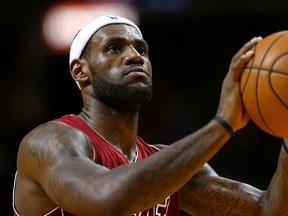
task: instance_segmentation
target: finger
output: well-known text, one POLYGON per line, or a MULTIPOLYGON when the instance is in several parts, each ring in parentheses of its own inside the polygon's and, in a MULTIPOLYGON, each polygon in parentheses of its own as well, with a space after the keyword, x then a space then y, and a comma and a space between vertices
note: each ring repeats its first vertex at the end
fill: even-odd
POLYGON ((236 60, 242 56, 244 54, 250 50, 255 46, 256 46, 258 42, 262 40, 262 37, 258 36, 260 37, 255 37, 250 40, 251 41, 246 42, 242 48, 234 55, 234 59, 236 60))
POLYGON ((249 50, 245 53, 243 54, 238 58, 236 63, 235 64, 235 68, 236 70, 241 72, 241 71, 247 63, 254 55, 254 48, 253 50, 251 49, 249 50))
POLYGON ((242 74, 242 70, 249 60, 253 57, 254 53, 254 49, 251 49, 256 46, 259 41, 262 40, 262 37, 254 37, 241 48, 236 54, 233 58, 231 65, 231 69, 232 75, 234 79, 238 80, 241 74, 242 74))

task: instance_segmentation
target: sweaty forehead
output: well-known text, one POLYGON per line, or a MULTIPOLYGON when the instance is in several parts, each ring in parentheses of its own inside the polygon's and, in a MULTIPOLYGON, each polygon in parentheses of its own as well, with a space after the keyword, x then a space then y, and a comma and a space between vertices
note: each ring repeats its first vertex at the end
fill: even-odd
POLYGON ((125 24, 111 24, 106 26, 105 26, 100 29, 94 34, 94 38, 97 40, 103 41, 104 40, 108 40, 109 38, 113 38, 120 37, 118 38, 137 39, 143 39, 137 29, 136 29, 132 26, 125 24))

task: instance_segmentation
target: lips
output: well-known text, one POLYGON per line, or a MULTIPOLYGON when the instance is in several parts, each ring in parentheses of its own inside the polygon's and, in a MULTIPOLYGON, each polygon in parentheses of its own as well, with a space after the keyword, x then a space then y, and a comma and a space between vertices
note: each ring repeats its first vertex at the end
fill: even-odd
POLYGON ((132 67, 124 71, 124 74, 125 76, 130 74, 133 73, 143 73, 148 76, 149 76, 149 75, 146 70, 143 69, 143 67, 132 67))

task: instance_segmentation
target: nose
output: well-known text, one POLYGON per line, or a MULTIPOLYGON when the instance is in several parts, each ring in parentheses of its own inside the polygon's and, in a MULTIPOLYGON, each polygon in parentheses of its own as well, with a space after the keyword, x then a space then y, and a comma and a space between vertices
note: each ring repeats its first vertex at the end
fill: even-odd
POLYGON ((134 64, 138 64, 143 65, 144 63, 144 59, 134 47, 130 47, 127 51, 126 55, 124 59, 124 64, 127 65, 134 64))

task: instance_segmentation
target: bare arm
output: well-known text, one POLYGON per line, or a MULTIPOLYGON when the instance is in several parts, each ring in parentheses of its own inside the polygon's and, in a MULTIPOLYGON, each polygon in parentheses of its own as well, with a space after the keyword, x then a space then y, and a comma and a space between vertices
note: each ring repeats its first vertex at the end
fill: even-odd
POLYGON ((201 215, 228 215, 251 216, 261 215, 262 216, 269 216, 273 215, 278 216, 288 216, 288 186, 288 156, 284 149, 282 148, 279 156, 277 169, 266 192, 255 188, 247 184, 220 177, 207 165, 200 170, 181 190, 181 208, 194 216, 201 215))
POLYGON ((181 190, 181 208, 194 216, 207 215, 205 216, 222 215, 249 216, 260 215, 261 209, 263 206, 263 202, 262 197, 264 192, 247 184, 229 179, 218 176, 211 167, 207 163, 181 190))
POLYGON ((33 131, 32 135, 24 140, 21 146, 19 154, 19 174, 27 176, 42 187, 51 200, 64 209, 76 215, 131 215, 153 206, 181 188, 208 159, 213 156, 218 149, 225 143, 229 136, 222 126, 212 120, 211 122, 195 133, 174 144, 169 148, 163 150, 140 162, 124 165, 111 170, 96 164, 92 160, 91 147, 89 143, 89 139, 83 134, 73 135, 69 127, 58 123, 50 123, 33 131))
MULTIPOLYGON (((275 173, 266 193, 264 197, 264 200, 265 204, 263 208, 261 216, 279 215, 284 216, 288 216, 288 156, 282 146, 282 148, 279 156, 278 163, 276 173, 275 173)), ((287 146, 288 141, 287 139, 285 139, 285 140, 287 146)))
MULTIPOLYGON (((197 131, 173 144, 168 148, 156 153, 150 157, 137 163, 124 165, 111 170, 96 164, 92 161, 91 144, 89 140, 85 135, 57 123, 50 123, 37 129, 24 139, 19 151, 19 174, 27 176, 42 187, 51 200, 64 209, 76 215, 131 215, 153 206, 184 186, 199 169, 226 143, 231 135, 213 119, 208 124, 197 131)), ((232 60, 229 71, 223 83, 221 97, 217 114, 227 121, 235 130, 242 128, 248 120, 243 111, 240 94, 239 81, 242 67, 252 56, 252 52, 246 52, 256 45, 258 40, 254 39, 244 45, 232 60)))

